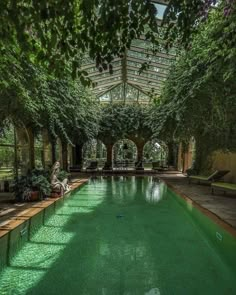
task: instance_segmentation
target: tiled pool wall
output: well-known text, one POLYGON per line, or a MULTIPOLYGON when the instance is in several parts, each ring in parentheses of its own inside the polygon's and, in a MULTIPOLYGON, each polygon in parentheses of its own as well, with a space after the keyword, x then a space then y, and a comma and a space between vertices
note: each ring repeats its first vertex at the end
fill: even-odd
POLYGON ((69 197, 76 192, 82 187, 84 183, 80 183, 82 184, 62 197, 58 199, 52 200, 49 205, 36 207, 36 208, 32 207, 28 214, 23 214, 15 219, 10 221, 8 229, 0 229, 0 273, 5 266, 9 265, 11 260, 24 244, 25 242, 29 241, 32 237, 38 230, 57 210, 63 206, 65 199, 69 197))
POLYGON ((236 231, 234 228, 227 224, 214 214, 208 210, 202 207, 187 197, 180 194, 172 189, 168 188, 170 195, 185 209, 186 213, 190 216, 194 223, 204 235, 209 242, 209 246, 213 248, 232 270, 236 271, 236 231))

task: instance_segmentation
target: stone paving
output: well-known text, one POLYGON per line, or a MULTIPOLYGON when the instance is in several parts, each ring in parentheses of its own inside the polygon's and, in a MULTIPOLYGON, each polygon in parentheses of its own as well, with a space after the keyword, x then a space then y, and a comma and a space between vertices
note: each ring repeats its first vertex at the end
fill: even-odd
MULTIPOLYGON (((28 215, 30 212, 36 208, 42 208, 46 207, 52 203, 54 203, 58 198, 48 198, 42 201, 30 202, 15 202, 14 200, 14 196, 9 194, 4 196, 0 200, 0 232, 2 229, 2 227, 9 223, 9 221, 13 220, 18 219, 24 214, 28 215)), ((72 190, 76 188, 81 185, 89 179, 85 178, 82 178, 84 179, 79 178, 81 179, 74 179, 70 184, 72 190)))
POLYGON ((165 181, 171 185, 182 194, 187 196, 198 204, 212 212, 224 221, 235 228, 236 228, 236 194, 230 193, 225 194, 222 192, 216 192, 213 196, 211 193, 211 189, 210 185, 196 184, 192 183, 188 185, 188 178, 182 174, 171 175, 169 174, 164 174, 159 176, 165 181))

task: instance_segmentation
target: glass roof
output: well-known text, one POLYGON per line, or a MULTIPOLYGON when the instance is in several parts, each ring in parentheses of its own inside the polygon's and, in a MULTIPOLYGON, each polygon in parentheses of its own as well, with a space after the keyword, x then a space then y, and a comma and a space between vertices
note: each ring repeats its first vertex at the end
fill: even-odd
MULTIPOLYGON (((158 48, 153 48, 153 44, 145 39, 144 35, 133 41, 129 50, 128 49, 122 58, 115 58, 112 64, 113 70, 113 74, 110 74, 108 69, 101 72, 96 68, 95 63, 87 58, 85 60, 82 68, 88 72, 88 76, 94 84, 93 93, 99 98, 101 102, 130 101, 130 102, 137 101, 148 102, 150 99, 150 93, 160 94, 161 87, 167 76, 170 66, 175 59, 175 48, 171 49, 168 53, 161 46, 161 41, 158 48)), ((152 1, 157 9, 157 13, 156 17, 158 22, 163 19, 163 15, 166 7, 166 0, 154 0, 152 1)))

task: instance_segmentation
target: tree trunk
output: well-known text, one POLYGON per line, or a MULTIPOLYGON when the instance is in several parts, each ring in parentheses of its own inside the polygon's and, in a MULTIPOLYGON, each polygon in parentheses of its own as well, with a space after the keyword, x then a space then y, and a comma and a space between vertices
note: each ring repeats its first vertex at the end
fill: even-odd
POLYGON ((75 166, 79 168, 80 169, 84 168, 83 167, 83 155, 82 150, 83 152, 83 146, 78 144, 76 144, 74 152, 74 162, 75 166))
POLYGON ((113 168, 113 144, 108 144, 106 145, 107 153, 107 157, 105 165, 103 169, 106 170, 112 170, 113 168))
POLYGON ((68 148, 67 143, 62 141, 61 143, 62 149, 62 169, 66 171, 68 171, 68 148))
POLYGON ((146 143, 140 143, 136 144, 137 146, 137 161, 135 169, 136 167, 136 170, 144 170, 143 163, 143 154, 144 144, 146 143))

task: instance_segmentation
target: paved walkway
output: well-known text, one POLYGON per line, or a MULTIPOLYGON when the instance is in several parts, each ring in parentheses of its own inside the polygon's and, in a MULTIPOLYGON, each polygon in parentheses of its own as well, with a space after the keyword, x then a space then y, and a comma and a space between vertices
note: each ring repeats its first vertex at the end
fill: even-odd
POLYGON ((197 184, 188 184, 188 178, 182 174, 171 175, 169 174, 164 174, 159 176, 161 178, 171 185, 177 190, 181 193, 187 196, 198 204, 212 212, 225 222, 232 226, 236 229, 236 193, 232 194, 227 192, 226 196, 221 192, 216 192, 213 196, 211 193, 211 188, 209 185, 197 184))
MULTIPOLYGON (((0 232, 2 228, 3 227, 10 222, 9 221, 18 219, 23 215, 28 215, 30 212, 36 208, 44 208, 53 203, 60 198, 48 198, 42 201, 30 202, 15 202, 14 200, 14 196, 9 194, 4 196, 0 200, 0 232)), ((79 178, 81 179, 73 179, 70 185, 72 189, 72 190, 83 184, 83 183, 87 181, 87 178, 82 178, 84 179, 79 178)))

